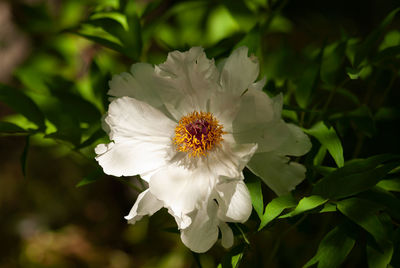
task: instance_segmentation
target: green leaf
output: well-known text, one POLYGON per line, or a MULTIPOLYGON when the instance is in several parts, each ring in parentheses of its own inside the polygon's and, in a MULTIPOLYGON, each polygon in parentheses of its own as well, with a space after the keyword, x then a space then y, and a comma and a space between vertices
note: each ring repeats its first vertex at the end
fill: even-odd
POLYGON ((400 56, 400 45, 396 45, 398 46, 389 47, 381 51, 374 57, 373 61, 375 62, 379 62, 383 61, 387 59, 391 59, 391 60, 395 59, 399 54, 400 56))
POLYGON ((105 38, 92 35, 83 33, 80 33, 78 32, 74 34, 76 34, 94 42, 99 44, 116 51, 122 54, 125 54, 125 50, 124 47, 119 44, 105 38))
POLYGON ((44 137, 49 138, 71 142, 73 145, 78 146, 81 141, 81 133, 80 124, 77 118, 74 117, 69 114, 62 114, 56 110, 52 115, 48 114, 49 120, 57 127, 57 131, 49 134, 44 137))
POLYGON ((263 209, 264 211, 263 198, 261 184, 260 180, 254 176, 252 177, 246 178, 246 185, 250 193, 251 198, 253 206, 258 215, 260 219, 263 217, 263 209))
POLYGON ((76 187, 82 187, 82 186, 90 184, 95 182, 99 179, 104 175, 103 171, 100 169, 96 169, 96 170, 92 172, 76 184, 76 187))
POLYGON ((102 18, 92 19, 84 22, 84 24, 88 24, 93 26, 102 28, 103 30, 112 35, 116 37, 120 40, 122 40, 126 34, 126 32, 124 28, 121 23, 116 20, 115 20, 111 18, 106 17, 102 18))
POLYGON ((218 268, 234 268, 239 267, 239 265, 243 256, 243 253, 245 249, 247 246, 246 244, 239 244, 239 245, 232 248, 228 253, 224 255, 221 262, 217 267, 218 268))
POLYGON ((350 198, 341 201, 337 203, 338 210, 351 220, 360 226, 364 229, 370 234, 380 246, 384 248, 388 242, 388 238, 385 227, 379 219, 377 213, 382 207, 373 202, 366 200, 358 198, 350 198))
POLYGON ((370 190, 364 192, 358 195, 358 197, 371 201, 380 205, 393 217, 399 220, 400 220, 400 201, 396 196, 391 193, 384 190, 378 187, 375 187, 370 190))
POLYGON ((27 96, 19 90, 2 84, 0 84, 0 100, 9 106, 17 112, 21 114, 29 120, 37 125, 39 131, 45 131, 45 120, 44 116, 36 104, 27 96))
POLYGON ((142 37, 140 20, 136 14, 128 14, 127 16, 128 30, 127 34, 124 36, 127 38, 121 39, 121 40, 126 47, 130 54, 131 56, 132 54, 133 59, 139 59, 142 49, 142 37))
POLYGON ((99 129, 95 131, 91 136, 84 141, 78 146, 77 145, 76 149, 81 149, 83 148, 91 145, 96 141, 101 138, 105 135, 105 133, 103 129, 99 128, 99 129))
POLYGON ((259 25, 256 25, 246 34, 242 40, 235 45, 234 49, 239 47, 244 46, 248 47, 249 54, 256 54, 260 46, 261 37, 259 25))
POLYGON ((321 66, 320 77, 321 75, 321 80, 329 84, 333 84, 337 83, 340 72, 343 72, 342 67, 345 57, 346 42, 341 41, 330 45, 325 48, 321 66))
POLYGON ((367 244, 367 249, 366 247, 368 264, 369 268, 385 268, 390 267, 389 265, 391 261, 394 249, 393 248, 393 244, 389 242, 389 243, 385 244, 381 251, 376 250, 374 247, 369 244, 367 244))
POLYGON ((328 128, 322 121, 313 126, 312 128, 304 131, 308 134, 315 137, 321 144, 323 146, 325 146, 335 161, 338 167, 343 167, 344 163, 343 150, 340 140, 337 135, 333 127, 328 128))
POLYGON ((0 120, 0 133, 9 134, 21 134, 25 133, 25 134, 29 133, 28 131, 20 127, 19 126, 12 123, 6 122, 1 122, 0 120))
POLYGON ((376 29, 370 33, 364 41, 357 48, 354 60, 354 66, 358 67, 365 58, 369 55, 370 55, 374 47, 381 36, 384 32, 385 28, 390 24, 396 15, 400 10, 400 8, 397 8, 388 14, 386 17, 376 29))
POLYGON ((347 225, 349 224, 340 224, 340 225, 331 230, 322 240, 314 257, 305 264, 303 268, 309 267, 317 263, 318 263, 318 268, 334 268, 340 266, 346 258, 353 248, 355 243, 355 239, 349 235, 348 236, 349 231, 347 225))
POLYGON ((280 218, 284 218, 291 217, 295 216, 318 207, 322 205, 328 201, 328 199, 319 196, 313 195, 314 196, 305 197, 300 200, 298 204, 294 210, 284 215, 280 216, 280 218))
POLYGON ((389 191, 400 192, 400 178, 393 178, 395 179, 380 180, 382 181, 378 182, 377 186, 387 191, 389 191))
POLYGON ((356 194, 366 190, 376 185, 379 180, 380 180, 392 170, 400 164, 400 156, 390 155, 378 155, 367 159, 357 160, 350 162, 345 166, 334 171, 317 182, 312 191, 313 194, 322 196, 326 198, 341 198, 356 194))
POLYGON ((277 217, 286 209, 295 207, 297 204, 296 199, 295 201, 294 197, 290 194, 287 195, 283 195, 278 197, 274 199, 270 202, 267 205, 259 227, 258 230, 260 230, 277 217))

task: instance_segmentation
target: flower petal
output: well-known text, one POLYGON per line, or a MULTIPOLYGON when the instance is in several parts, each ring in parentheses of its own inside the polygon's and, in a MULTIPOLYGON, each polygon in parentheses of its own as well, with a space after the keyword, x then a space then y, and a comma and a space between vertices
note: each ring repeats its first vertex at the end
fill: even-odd
POLYGON ((163 207, 163 203, 157 199, 150 193, 148 189, 139 194, 139 195, 135 203, 127 216, 125 216, 125 220, 126 218, 130 224, 134 224, 144 216, 147 215, 151 216, 152 215, 156 212, 163 207))
POLYGON ((222 87, 225 91, 231 92, 239 96, 255 81, 258 76, 259 72, 259 64, 257 59, 252 57, 248 57, 248 47, 241 47, 232 52, 232 53, 226 60, 221 72, 220 83, 222 87))
POLYGON ((249 217, 252 211, 252 205, 249 191, 243 181, 239 180, 240 181, 230 181, 221 183, 216 186, 216 189, 219 195, 217 199, 219 207, 218 215, 219 219, 224 221, 235 222, 245 222, 249 217))
POLYGON ((170 165, 156 173, 150 178, 149 187, 151 192, 159 199, 178 216, 181 217, 181 215, 186 214, 194 210, 196 206, 201 201, 205 200, 213 183, 212 175, 206 170, 192 170, 175 165, 170 165))
MULTIPOLYGON (((156 144, 133 141, 127 141, 120 143, 112 143, 105 145, 107 149, 104 153, 97 155, 96 159, 102 167, 104 172, 109 175, 120 177, 121 176, 131 176, 154 171, 166 164, 165 155, 166 155, 164 147, 156 144)), ((96 152, 105 151, 103 145, 98 145, 96 148, 96 152)))
POLYGON ((189 51, 185 52, 174 51, 169 53, 166 62, 155 67, 157 74, 165 80, 170 85, 167 89, 160 91, 160 95, 172 115, 178 120, 183 116, 195 110, 200 111, 206 111, 207 103, 210 98, 210 94, 218 88, 218 80, 219 73, 215 66, 214 61, 207 59, 202 47, 192 47, 189 51))
POLYGON ((234 238, 232 230, 227 223, 223 222, 224 221, 219 221, 219 230, 220 228, 222 238, 221 239, 221 243, 223 247, 228 248, 232 247, 234 240, 234 238))
POLYGON ((283 155, 300 156, 305 154, 310 150, 312 145, 309 138, 308 137, 298 126, 291 124, 286 124, 287 127, 289 132, 289 136, 288 137, 276 150, 279 154, 283 155))
POLYGON ((208 169, 215 174, 219 176, 225 176, 231 178, 236 178, 240 176, 243 169, 246 165, 257 149, 257 144, 235 144, 232 140, 230 143, 226 142, 222 144, 221 148, 216 148, 215 152, 210 152, 207 157, 207 167, 203 167, 208 169))
POLYGON ((123 97, 115 100, 110 104, 108 114, 105 121, 110 128, 109 137, 115 141, 107 145, 99 145, 96 149, 97 156, 96 159, 102 167, 106 174, 117 176, 128 176, 151 172, 165 165, 167 157, 171 148, 171 136, 175 127, 175 123, 158 110, 145 103, 129 97, 123 97))
POLYGON ((218 220, 216 216, 217 210, 217 204, 212 200, 202 206, 201 209, 197 210, 195 214, 191 225, 185 229, 181 230, 181 239, 184 244, 190 249, 195 252, 200 253, 205 252, 211 248, 218 238, 218 220))
POLYGON ((145 102, 158 109, 165 111, 165 108, 162 100, 159 95, 159 92, 169 87, 169 84, 163 79, 156 75, 154 68, 151 64, 143 63, 136 63, 131 66, 130 73, 123 73, 118 75, 114 75, 109 83, 110 89, 108 92, 109 95, 117 97, 122 97, 127 96, 145 102))
POLYGON ((160 111, 146 103, 129 97, 124 97, 113 100, 109 106, 108 114, 104 121, 110 126, 109 138, 116 142, 130 140, 137 140, 165 145, 169 143, 175 127, 175 123, 160 111))
POLYGON ((295 188, 305 177, 306 168, 302 165, 295 162, 289 162, 289 158, 287 157, 277 155, 277 153, 273 152, 267 153, 256 153, 252 158, 248 164, 248 168, 255 174, 261 178, 277 195, 282 195, 289 192, 295 188))

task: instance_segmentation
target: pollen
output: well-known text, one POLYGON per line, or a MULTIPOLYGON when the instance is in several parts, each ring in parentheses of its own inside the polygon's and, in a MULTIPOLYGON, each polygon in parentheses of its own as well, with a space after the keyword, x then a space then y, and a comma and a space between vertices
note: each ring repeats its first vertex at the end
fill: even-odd
POLYGON ((199 112, 195 111, 181 118, 175 129, 175 136, 173 139, 177 151, 182 152, 186 152, 191 157, 195 157, 206 156, 209 152, 223 141, 223 134, 227 133, 223 131, 223 127, 211 113, 207 112, 199 112))

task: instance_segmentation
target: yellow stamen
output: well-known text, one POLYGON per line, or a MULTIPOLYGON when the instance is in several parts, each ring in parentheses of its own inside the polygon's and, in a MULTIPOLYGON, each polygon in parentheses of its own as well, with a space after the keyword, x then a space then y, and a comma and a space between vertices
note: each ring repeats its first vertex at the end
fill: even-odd
POLYGON ((177 151, 182 152, 187 152, 190 157, 206 156, 209 151, 220 144, 223 140, 222 135, 227 133, 223 131, 223 127, 211 113, 207 112, 200 112, 194 111, 186 116, 182 117, 175 129, 175 136, 173 139, 177 151))

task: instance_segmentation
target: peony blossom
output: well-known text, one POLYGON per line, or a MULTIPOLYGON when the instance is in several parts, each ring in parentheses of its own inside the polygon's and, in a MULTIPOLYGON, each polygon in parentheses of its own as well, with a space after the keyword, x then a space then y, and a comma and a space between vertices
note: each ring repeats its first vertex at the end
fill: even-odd
POLYGON ((304 179, 305 169, 302 165, 289 161, 288 155, 297 156, 305 154, 311 146, 307 137, 297 126, 285 123, 281 118, 282 96, 271 98, 262 91, 266 79, 255 82, 260 72, 256 57, 248 57, 247 47, 237 49, 217 67, 212 59, 208 59, 201 47, 195 47, 186 52, 171 51, 165 63, 154 66, 143 63, 134 64, 129 73, 116 74, 110 82, 109 95, 114 96, 104 120, 104 128, 113 142, 106 144, 101 144, 96 147, 97 160, 106 174, 117 176, 127 176, 140 175, 150 186, 140 194, 126 219, 132 224, 146 215, 150 215, 165 207, 176 220, 184 244, 194 252, 205 252, 217 241, 219 230, 222 235, 222 245, 229 248, 233 243, 233 233, 227 222, 246 222, 252 211, 250 195, 245 183, 242 171, 246 165, 279 195, 291 190, 304 179))

